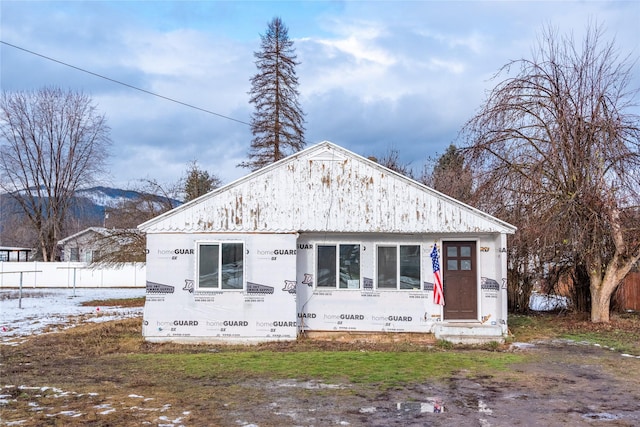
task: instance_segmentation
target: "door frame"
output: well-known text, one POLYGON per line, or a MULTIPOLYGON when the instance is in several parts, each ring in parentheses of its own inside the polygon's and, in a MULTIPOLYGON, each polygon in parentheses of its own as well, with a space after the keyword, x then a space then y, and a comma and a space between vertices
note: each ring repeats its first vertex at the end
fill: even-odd
POLYGON ((445 243, 452 242, 452 243, 463 242, 475 242, 475 262, 476 260, 475 273, 476 299, 476 319, 445 319, 446 298, 445 301, 445 306, 442 307, 442 318, 443 322, 479 322, 481 313, 481 291, 480 287, 481 281, 480 256, 480 239, 476 237, 472 238, 459 237, 457 238, 448 238, 440 240, 441 256, 440 256, 442 280, 444 287, 446 269, 445 262, 445 243))

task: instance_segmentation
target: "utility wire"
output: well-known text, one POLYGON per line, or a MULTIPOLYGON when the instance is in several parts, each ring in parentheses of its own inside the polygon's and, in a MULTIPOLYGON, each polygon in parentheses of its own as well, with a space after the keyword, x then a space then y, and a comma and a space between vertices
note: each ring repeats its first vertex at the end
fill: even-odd
POLYGON ((12 44, 1 40, 0 43, 31 54, 63 65, 91 75, 110 81, 141 92, 167 100, 178 104, 204 112, 213 115, 229 120, 250 126, 250 123, 249 123, 236 119, 205 109, 171 98, 131 85, 93 72, 58 60, 38 53, 12 44))

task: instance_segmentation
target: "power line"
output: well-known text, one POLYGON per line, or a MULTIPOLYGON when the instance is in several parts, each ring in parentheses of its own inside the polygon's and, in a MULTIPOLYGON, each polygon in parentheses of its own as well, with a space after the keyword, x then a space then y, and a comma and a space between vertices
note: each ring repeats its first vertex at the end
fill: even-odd
POLYGON ((0 43, 31 54, 60 64, 77 70, 124 86, 157 97, 194 109, 213 115, 229 120, 250 126, 249 123, 236 119, 202 108, 171 98, 128 84, 105 76, 67 63, 12 44, 1 40, 0 43))

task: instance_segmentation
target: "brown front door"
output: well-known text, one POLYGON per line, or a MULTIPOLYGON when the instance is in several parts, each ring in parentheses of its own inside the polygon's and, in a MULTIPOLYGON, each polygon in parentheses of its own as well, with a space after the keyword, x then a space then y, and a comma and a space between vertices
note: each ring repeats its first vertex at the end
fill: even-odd
POLYGON ((444 309, 444 320, 474 320, 478 318, 477 307, 477 282, 476 251, 476 242, 464 242, 452 241, 443 243, 443 283, 445 304, 444 309))

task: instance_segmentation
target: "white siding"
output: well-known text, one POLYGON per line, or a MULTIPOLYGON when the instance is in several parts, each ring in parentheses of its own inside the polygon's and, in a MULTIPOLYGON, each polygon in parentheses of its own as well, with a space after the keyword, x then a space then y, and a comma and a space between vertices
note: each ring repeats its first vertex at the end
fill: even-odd
POLYGON ((258 171, 141 225, 141 229, 147 233, 170 232, 309 232, 402 233, 513 233, 515 228, 489 215, 454 200, 442 194, 328 142, 324 142, 258 171))

